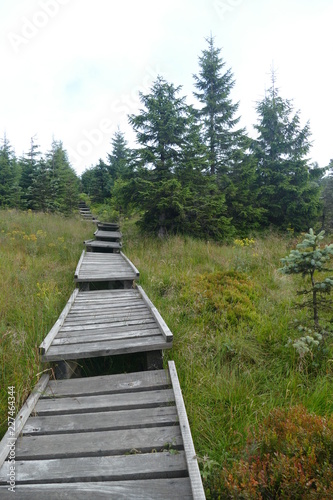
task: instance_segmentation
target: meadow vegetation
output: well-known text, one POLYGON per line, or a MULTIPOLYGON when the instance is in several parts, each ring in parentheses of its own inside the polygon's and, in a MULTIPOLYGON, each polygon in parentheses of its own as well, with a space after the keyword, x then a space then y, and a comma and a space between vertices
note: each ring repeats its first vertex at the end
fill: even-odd
MULTIPOLYGON (((303 237, 271 232, 223 244, 176 236, 163 239, 142 235, 132 221, 122 220, 121 225, 124 236, 124 252, 140 271, 140 283, 174 334, 174 349, 165 353, 165 363, 169 358, 175 360, 208 499, 229 498, 326 498, 332 479, 328 472, 333 456, 333 437, 331 416, 333 412, 333 346, 331 333, 302 356, 293 345, 304 332, 299 332, 298 325, 311 325, 312 318, 308 311, 295 307, 298 298, 295 291, 302 282, 302 276, 290 276, 280 273, 281 260, 303 237), (299 486, 297 470, 304 472, 303 491, 299 486), (320 491, 316 470, 326 478, 320 491), (289 478, 295 490, 287 489, 281 478, 289 478), (308 467, 304 465, 309 456, 312 462, 308 467)), ((0 268, 2 279, 0 294, 1 316, 0 325, 1 415, 2 432, 6 425, 7 385, 15 385, 18 397, 18 404, 22 404, 44 367, 39 364, 38 346, 56 320, 74 287, 73 276, 82 248, 82 241, 93 234, 91 224, 73 218, 0 210, 0 268)), ((332 312, 325 311, 326 324, 332 326, 332 312)))
POLYGON ((82 241, 93 234, 91 224, 77 219, 28 211, 24 212, 13 210, 0 210, 0 274, 1 278, 0 297, 0 378, 1 382, 0 409, 0 436, 5 432, 7 423, 7 386, 15 386, 17 407, 20 408, 46 366, 40 364, 38 347, 57 319, 74 288, 74 272, 83 248, 82 241))

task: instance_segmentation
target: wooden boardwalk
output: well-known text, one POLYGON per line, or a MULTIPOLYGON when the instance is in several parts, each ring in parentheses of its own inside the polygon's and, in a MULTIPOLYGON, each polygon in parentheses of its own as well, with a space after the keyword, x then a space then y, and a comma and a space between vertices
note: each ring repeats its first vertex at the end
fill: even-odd
MULTIPOLYGON (((200 475, 174 363, 170 361, 168 369, 127 374, 56 381, 50 381, 47 374, 42 377, 32 396, 29 411, 25 413, 16 443, 16 487, 15 498, 35 499, 76 498, 100 498, 144 500, 155 499, 204 499, 200 475)), ((10 465, 7 461, 2 465, 0 455, 0 498, 11 498, 6 485, 10 465)))
POLYGON ((114 282, 120 282, 124 288, 128 287, 132 287, 134 281, 139 278, 139 272, 121 251, 119 254, 111 253, 87 252, 83 251, 75 272, 74 278, 76 283, 81 284, 85 284, 85 290, 89 290, 89 283, 106 283, 110 286, 114 282))
POLYGON ((96 219, 91 212, 89 207, 87 206, 85 202, 80 202, 79 205, 79 212, 81 216, 84 220, 88 220, 96 223, 97 221, 96 219))
POLYGON ((104 251, 110 253, 119 253, 122 247, 122 242, 118 241, 117 242, 113 241, 109 241, 101 240, 89 239, 91 240, 85 240, 84 243, 88 252, 99 252, 104 251))
POLYGON ((161 351, 172 347, 173 336, 166 324, 141 287, 135 289, 121 290, 108 290, 81 292, 77 289, 74 291, 55 326, 41 344, 40 349, 43 361, 52 361, 71 360, 94 357, 114 355, 137 352, 161 351))
POLYGON ((94 234, 96 239, 98 240, 115 241, 120 241, 122 237, 122 233, 118 231, 114 231, 104 230, 98 229, 94 234))
MULTIPOLYGON (((169 361, 167 369, 163 370, 162 352, 172 347, 173 336, 163 319, 142 288, 135 283, 140 273, 123 253, 83 252, 75 272, 75 281, 77 286, 55 324, 40 346, 41 360, 54 364, 57 379, 52 381, 46 373, 42 377, 15 419, 15 432, 10 428, 0 444, 0 499, 12 498, 13 492, 8 489, 8 480, 12 466, 10 450, 15 449, 15 499, 88 499, 153 500, 186 499, 205 500, 205 495, 174 361, 169 361), (70 379, 76 360, 143 352, 147 355, 146 371, 141 372, 70 379), (103 283, 107 288, 98 288, 103 283)), ((117 227, 106 224, 106 228, 99 228, 97 232, 114 232, 117 227)))

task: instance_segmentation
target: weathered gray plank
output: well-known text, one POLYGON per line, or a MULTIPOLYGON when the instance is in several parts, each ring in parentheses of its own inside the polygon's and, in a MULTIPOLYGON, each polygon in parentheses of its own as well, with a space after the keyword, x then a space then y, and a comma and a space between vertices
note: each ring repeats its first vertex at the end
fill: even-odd
POLYGON ((62 333, 79 331, 83 332, 85 331, 87 332, 95 330, 103 330, 108 331, 108 329, 112 330, 120 327, 127 327, 139 325, 145 325, 152 324, 156 326, 156 321, 152 317, 147 319, 131 319, 123 321, 115 321, 111 323, 101 323, 100 325, 97 321, 95 325, 79 325, 70 327, 67 329, 62 329, 58 335, 62 333))
POLYGON ((52 328, 39 347, 40 353, 43 354, 47 351, 60 329, 63 324, 74 301, 78 293, 78 288, 72 294, 65 307, 56 322, 52 328))
POLYGON ((75 344, 75 348, 71 352, 68 346, 51 346, 46 354, 41 357, 43 361, 71 360, 95 357, 117 355, 138 352, 143 352, 157 350, 161 350, 171 346, 171 344, 165 342, 161 335, 157 335, 146 338, 133 338, 133 339, 99 342, 79 345, 75 344))
POLYGON ((69 413, 80 413, 98 411, 110 411, 123 410, 133 408, 148 408, 173 404, 174 400, 174 395, 172 389, 165 389, 163 390, 156 390, 141 392, 137 392, 114 394, 108 394, 92 396, 69 397, 63 398, 45 398, 39 400, 35 408, 36 412, 39 416, 46 415, 59 415, 69 413))
POLYGON ((75 277, 78 274, 81 267, 82 263, 83 260, 85 255, 85 251, 82 251, 80 258, 75 271, 75 277))
POLYGON ((109 239, 118 240, 122 238, 122 233, 119 231, 111 231, 98 228, 95 232, 94 235, 98 241, 98 239, 105 240, 103 239, 111 240, 109 239))
POLYGON ((178 424, 178 416, 175 405, 155 408, 112 411, 90 413, 58 415, 54 416, 50 415, 41 417, 37 416, 30 417, 24 427, 22 434, 27 435, 62 434, 70 432, 73 433, 80 432, 116 430, 129 429, 136 429, 174 425, 178 424))
POLYGON ((49 380, 49 375, 44 374, 38 382, 32 391, 30 395, 26 401, 17 415, 15 421, 15 430, 11 426, 4 436, 0 443, 0 469, 7 457, 10 450, 10 447, 15 441, 21 432, 24 426, 45 388, 49 380))
MULTIPOLYGON (((93 499, 126 500, 171 500, 192 500, 192 495, 189 478, 174 478, 170 479, 151 479, 132 481, 125 481, 121 482, 117 481, 63 483, 59 483, 32 485, 17 485, 14 495, 15 500, 34 500, 38 499, 59 500, 89 500, 93 499)), ((13 493, 9 492, 6 487, 0 487, 0 497, 4 500, 13 499, 13 493)))
POLYGON ((98 290, 90 291, 85 294, 79 293, 78 300, 82 300, 82 301, 86 300, 95 299, 102 299, 106 296, 110 295, 113 300, 129 298, 132 294, 135 297, 140 297, 138 291, 134 289, 129 290, 117 289, 105 289, 103 290, 98 290), (126 293, 128 295, 122 295, 126 293))
MULTIPOLYGON (((180 451, 177 455, 167 452, 118 456, 88 457, 61 459, 21 461, 16 461, 16 483, 29 483, 66 482, 103 480, 104 481, 116 481, 136 479, 150 479, 167 478, 187 476, 187 467, 184 452, 180 451)), ((0 484, 6 483, 8 475, 9 467, 8 462, 5 463, 0 471, 0 484)))
POLYGON ((126 261, 131 267, 136 275, 139 277, 139 273, 140 274, 138 270, 126 255, 122 252, 120 252, 120 254, 126 261))
POLYGON ((79 325, 76 326, 72 325, 67 328, 65 324, 60 331, 64 332, 69 331, 69 332, 78 331, 84 331, 100 329, 104 329, 111 328, 112 326, 116 327, 134 325, 139 324, 156 323, 152 316, 143 317, 145 316, 136 315, 131 317, 127 319, 125 318, 118 320, 107 322, 98 323, 97 320, 95 324, 79 325))
POLYGON ((78 334, 75 336, 70 334, 67 337, 57 338, 53 341, 52 346, 67 346, 77 344, 85 344, 110 341, 131 339, 138 338, 156 337, 160 334, 160 330, 156 327, 155 329, 151 329, 129 330, 125 332, 120 332, 118 331, 112 334, 108 331, 101 334, 95 331, 93 331, 87 335, 82 335, 78 334))
POLYGON ((79 433, 69 433, 61 435, 24 436, 19 438, 16 443, 16 460, 39 460, 63 458, 87 457, 121 455, 129 453, 133 450, 140 453, 160 452, 169 449, 178 450, 182 449, 182 438, 179 427, 166 426, 168 427, 153 427, 146 429, 142 427, 139 431, 136 429, 124 429, 120 431, 98 431, 79 433))
POLYGON ((137 287, 143 299, 147 305, 150 309, 167 343, 168 342, 172 342, 173 340, 173 335, 169 328, 166 324, 159 312, 150 300, 144 291, 141 286, 138 285, 137 287))
POLYGON ((68 339, 74 336, 80 335, 82 338, 97 335, 102 335, 106 334, 111 337, 115 334, 125 334, 125 332, 129 332, 136 331, 140 332, 141 330, 156 329, 157 327, 155 321, 152 319, 151 321, 142 323, 138 323, 137 321, 132 321, 133 325, 129 324, 119 326, 117 322, 116 326, 113 324, 105 328, 100 328, 85 330, 73 330, 64 332, 60 331, 55 339, 69 338, 68 339))
POLYGON ((105 394, 110 393, 141 391, 166 388, 171 385, 166 370, 155 370, 157 371, 138 372, 122 374, 108 375, 99 376, 67 380, 50 380, 41 398, 52 396, 57 398, 61 397, 105 394))
POLYGON ((174 361, 169 361, 168 365, 170 377, 175 397, 176 405, 179 418, 179 423, 183 439, 186 458, 193 496, 193 500, 205 500, 205 495, 202 483, 200 472, 194 447, 188 419, 182 394, 174 361))
POLYGON ((117 314, 121 312, 131 311, 135 309, 147 309, 146 304, 142 300, 133 298, 131 301, 125 300, 118 303, 101 301, 98 303, 94 303, 88 302, 88 308, 86 303, 86 305, 73 305, 66 318, 77 316, 81 317, 93 315, 97 315, 97 313, 101 313, 110 312, 110 314, 117 314))
POLYGON ((117 321, 121 320, 125 321, 129 319, 145 319, 154 317, 148 308, 140 307, 142 308, 136 308, 133 310, 129 309, 124 311, 122 309, 108 313, 101 314, 97 313, 78 316, 75 315, 73 319, 70 315, 63 324, 63 329, 68 328, 69 330, 72 326, 77 325, 78 322, 83 325, 96 324, 96 322, 110 324, 117 321))

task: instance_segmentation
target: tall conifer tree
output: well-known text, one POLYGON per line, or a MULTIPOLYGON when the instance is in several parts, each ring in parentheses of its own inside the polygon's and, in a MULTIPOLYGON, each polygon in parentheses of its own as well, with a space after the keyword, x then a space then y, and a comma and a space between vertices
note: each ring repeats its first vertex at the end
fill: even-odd
POLYGON ((275 75, 272 73, 272 85, 263 100, 257 103, 258 123, 255 127, 258 133, 257 139, 253 141, 252 148, 256 158, 257 166, 258 199, 261 207, 266 210, 266 223, 281 228, 291 227, 297 231, 304 230, 309 227, 319 214, 320 210, 320 189, 318 179, 322 174, 322 170, 310 168, 308 156, 311 146, 310 137, 311 133, 309 123, 307 123, 302 127, 300 121, 300 115, 298 111, 294 113, 292 101, 281 98, 275 84, 275 75))
POLYGON ((0 149, 0 206, 7 207, 17 207, 19 203, 20 195, 19 182, 20 170, 13 151, 10 144, 5 134, 0 149))
POLYGON ((203 139, 209 150, 209 158, 210 172, 212 175, 217 174, 220 182, 224 188, 228 172, 232 169, 234 151, 238 149, 245 133, 243 129, 234 129, 238 123, 240 118, 235 116, 238 109, 238 103, 233 103, 230 95, 235 83, 233 79, 233 75, 230 69, 224 70, 225 64, 221 56, 221 49, 216 48, 214 44, 214 39, 212 35, 206 40, 208 44, 208 48, 202 52, 202 56, 199 59, 200 70, 198 75, 194 75, 195 87, 198 91, 193 93, 200 103, 201 107, 198 111, 198 115, 202 128, 202 133, 203 139))

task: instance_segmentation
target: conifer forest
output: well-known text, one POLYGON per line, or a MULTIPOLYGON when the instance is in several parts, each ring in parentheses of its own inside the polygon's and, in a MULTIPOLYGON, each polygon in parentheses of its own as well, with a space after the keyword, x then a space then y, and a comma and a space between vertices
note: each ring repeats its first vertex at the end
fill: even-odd
POLYGON ((193 95, 197 105, 188 105, 181 87, 177 87, 160 76, 154 81, 148 94, 140 93, 141 110, 137 115, 128 115, 128 120, 136 135, 136 147, 129 148, 124 132, 118 130, 111 139, 109 152, 96 165, 88 166, 81 176, 77 175, 60 140, 54 140, 46 153, 40 152, 37 137, 31 138, 30 149, 21 157, 16 157, 9 137, 3 136, 0 152, 0 207, 68 214, 76 207, 80 193, 85 193, 92 204, 107 204, 114 216, 137 213, 142 230, 162 235, 169 234, 184 234, 218 241, 250 233, 267 227, 298 232, 314 226, 332 228, 333 198, 332 162, 323 169, 311 160, 311 137, 310 122, 302 123, 300 111, 294 109, 292 100, 281 97, 276 76, 272 71, 271 84, 262 100, 256 103, 257 122, 253 126, 256 137, 251 137, 245 129, 239 127, 238 103, 232 101, 231 95, 235 81, 211 35, 198 59, 198 71, 193 76, 193 95))

